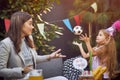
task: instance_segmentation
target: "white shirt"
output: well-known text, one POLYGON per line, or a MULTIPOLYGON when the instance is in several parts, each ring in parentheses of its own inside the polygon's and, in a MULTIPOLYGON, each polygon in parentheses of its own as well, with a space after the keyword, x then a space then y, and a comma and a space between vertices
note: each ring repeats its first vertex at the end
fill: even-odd
MULTIPOLYGON (((92 59, 92 69, 94 70, 99 66, 105 67, 105 65, 100 65, 100 62, 98 57, 97 56, 93 56, 92 59)), ((108 73, 109 72, 105 72, 103 75, 103 78, 109 78, 108 73)), ((94 50, 97 50, 99 48, 95 47, 94 50)))

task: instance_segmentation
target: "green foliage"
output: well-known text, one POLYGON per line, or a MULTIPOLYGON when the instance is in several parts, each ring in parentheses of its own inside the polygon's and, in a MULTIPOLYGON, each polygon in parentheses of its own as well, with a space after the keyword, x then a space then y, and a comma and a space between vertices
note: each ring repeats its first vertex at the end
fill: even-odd
POLYGON ((83 17, 83 22, 93 22, 94 18, 94 14, 90 12, 86 12, 83 17))
POLYGON ((87 10, 91 4, 92 4, 94 0, 88 0, 90 1, 84 0, 75 0, 73 4, 74 8, 75 9, 71 10, 69 14, 70 14, 70 17, 72 15, 73 16, 80 13, 81 12, 87 10))
MULTIPOLYGON (((50 11, 48 10, 52 7, 52 3, 57 0, 7 0, 5 4, 7 5, 5 6, 4 5, 2 6, 6 8, 3 8, 3 10, 1 10, 1 14, 2 12, 1 16, 2 18, 6 16, 3 15, 7 15, 10 16, 13 12, 22 10, 25 11, 29 12, 30 14, 37 15, 43 12, 44 11, 50 11), (7 14, 10 13, 9 15, 7 14)), ((1 5, 2 3, 3 2, 5 1, 1 1, 1 5)))
POLYGON ((119 9, 120 5, 119 6, 120 2, 120 1, 116 0, 89 0, 91 1, 85 0, 75 0, 73 4, 74 8, 75 9, 70 11, 70 16, 73 15, 71 16, 82 13, 83 11, 87 11, 82 15, 87 17, 82 18, 84 19, 87 24, 89 22, 87 21, 92 21, 101 26, 106 26, 114 22, 115 20, 119 19, 120 15, 120 7, 119 9), (95 13, 93 8, 91 6, 92 2, 93 3, 96 2, 97 4, 97 12, 95 13), (88 17, 89 19, 89 20, 87 19, 88 17), (105 25, 106 23, 107 25, 105 25))
POLYGON ((59 28, 57 25, 51 24, 41 19, 42 14, 46 14, 51 11, 52 7, 53 7, 53 3, 61 4, 60 3, 60 1, 58 0, 3 0, 5 1, 1 0, 0 3, 1 4, 0 7, 1 7, 0 14, 0 18, 2 19, 6 18, 10 18, 11 14, 12 14, 17 11, 25 11, 29 13, 33 16, 34 22, 33 24, 35 28, 33 33, 33 37, 36 47, 41 49, 41 53, 43 53, 47 54, 54 50, 55 48, 55 46, 51 46, 49 45, 50 41, 51 41, 55 38, 59 38, 60 36, 59 32, 60 33, 62 33, 63 29, 59 28), (45 25, 45 35, 47 39, 44 39, 42 35, 40 34, 38 29, 37 27, 37 23, 44 23, 45 25))
POLYGON ((97 17, 96 22, 101 25, 103 26, 107 26, 109 19, 108 15, 104 13, 101 13, 97 15, 97 17))
MULTIPOLYGON (((95 37, 97 34, 99 30, 99 29, 104 28, 110 27, 114 21, 118 20, 119 18, 120 20, 120 0, 88 0, 90 1, 86 0, 75 0, 73 4, 74 8, 74 9, 70 11, 70 16, 79 15, 77 14, 82 14, 82 20, 81 20, 83 24, 82 25, 84 28, 84 32, 86 29, 88 33, 89 31, 89 26, 88 28, 89 24, 93 25, 91 26, 92 32, 92 38, 96 39, 95 38, 95 37), (97 12, 95 12, 93 8, 91 6, 92 2, 93 3, 96 2, 97 6, 97 12)), ((118 37, 120 37, 120 35, 118 35, 118 32, 116 36, 117 36, 116 38, 115 36, 117 48, 120 47, 119 39, 118 37)), ((92 40, 91 40, 93 44, 96 41, 92 40)))
POLYGON ((40 52, 46 54, 48 54, 55 49, 55 46, 50 46, 49 44, 53 39, 58 38, 59 38, 61 34, 58 34, 57 32, 61 33, 63 30, 63 29, 58 27, 58 26, 51 24, 46 24, 45 29, 45 35, 47 39, 44 39, 43 35, 42 37, 41 34, 40 35, 38 29, 35 29, 34 34, 33 32, 33 37, 36 45, 39 49, 40 47, 40 52))

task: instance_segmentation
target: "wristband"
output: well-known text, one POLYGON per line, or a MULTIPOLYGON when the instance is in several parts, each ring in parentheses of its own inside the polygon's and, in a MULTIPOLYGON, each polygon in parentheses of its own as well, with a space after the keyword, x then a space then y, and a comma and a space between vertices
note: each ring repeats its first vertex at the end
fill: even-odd
POLYGON ((22 70, 22 74, 24 74, 25 73, 23 67, 22 70))

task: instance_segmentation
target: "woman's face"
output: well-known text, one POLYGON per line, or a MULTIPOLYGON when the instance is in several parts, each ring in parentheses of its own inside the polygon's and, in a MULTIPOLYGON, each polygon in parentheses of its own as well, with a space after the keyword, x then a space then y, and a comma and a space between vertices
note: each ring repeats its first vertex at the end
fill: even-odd
POLYGON ((105 44, 106 40, 106 38, 103 32, 101 31, 100 30, 96 38, 96 43, 99 44, 105 44))
POLYGON ((31 18, 23 24, 22 31, 22 37, 28 36, 28 35, 32 34, 32 31, 34 27, 32 24, 33 24, 32 18, 31 18))

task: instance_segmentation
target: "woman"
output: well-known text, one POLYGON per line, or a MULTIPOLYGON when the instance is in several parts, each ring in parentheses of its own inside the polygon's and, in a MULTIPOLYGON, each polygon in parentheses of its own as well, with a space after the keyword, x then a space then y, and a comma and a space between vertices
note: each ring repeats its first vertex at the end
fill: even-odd
POLYGON ((41 61, 46 61, 54 58, 67 57, 64 55, 59 54, 61 50, 62 49, 59 49, 51 54, 49 55, 41 56, 37 55, 33 41, 30 37, 29 34, 30 36, 34 27, 32 24, 33 24, 33 21, 31 15, 26 12, 15 12, 11 17, 10 23, 10 27, 7 33, 7 37, 3 40, 0 43, 0 77, 4 77, 4 80, 15 80, 24 78, 26 74, 36 67, 36 63, 43 62, 41 61))

